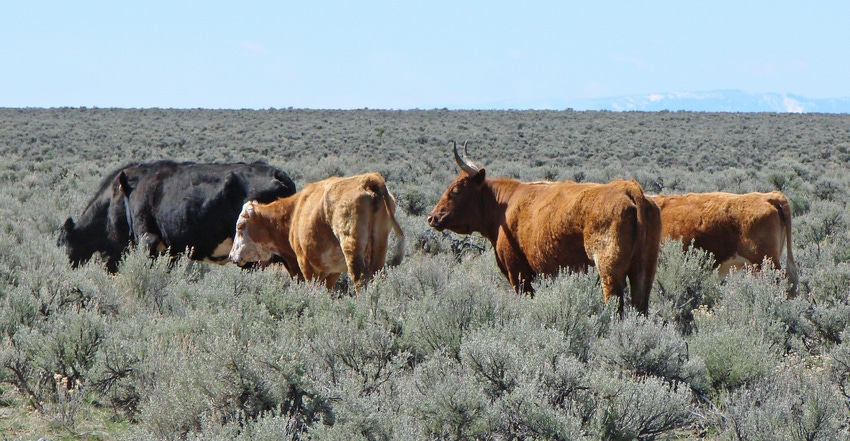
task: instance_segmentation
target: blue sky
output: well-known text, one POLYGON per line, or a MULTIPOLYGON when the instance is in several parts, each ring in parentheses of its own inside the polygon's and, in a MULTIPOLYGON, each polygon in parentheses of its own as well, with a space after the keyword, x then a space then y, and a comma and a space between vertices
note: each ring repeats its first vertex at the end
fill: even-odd
POLYGON ((640 94, 736 89, 751 93, 791 93, 813 98, 850 97, 850 2, 744 1, 479 1, 181 1, 24 1, 5 1, 0 8, 0 107, 53 107, 270 108, 491 108, 496 103, 521 103, 515 107, 545 107, 544 103, 640 94))

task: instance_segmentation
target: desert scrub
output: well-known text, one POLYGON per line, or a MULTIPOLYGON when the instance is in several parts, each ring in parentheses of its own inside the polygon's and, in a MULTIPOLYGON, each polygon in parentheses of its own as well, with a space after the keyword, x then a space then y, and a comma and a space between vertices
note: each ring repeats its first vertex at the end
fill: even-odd
MULTIPOLYGON (((448 270, 449 278, 440 290, 428 291, 425 296, 413 300, 409 305, 408 326, 405 330, 415 357, 422 358, 434 353, 443 353, 458 358, 463 337, 469 332, 498 320, 504 319, 504 314, 512 315, 518 313, 519 304, 526 303, 529 299, 525 297, 516 296, 500 275, 491 272, 494 264, 491 256, 483 256, 449 267, 444 266, 441 272, 448 270)), ((444 258, 437 261, 445 262, 444 258)))
POLYGON ((507 439, 534 439, 567 440, 577 440, 592 439, 581 425, 581 421, 577 416, 565 412, 553 405, 537 400, 535 391, 522 387, 507 395, 500 404, 501 416, 494 435, 503 437, 507 439))
POLYGON ((611 370, 627 372, 636 377, 653 376, 673 384, 688 381, 703 374, 701 359, 691 360, 687 341, 673 327, 637 314, 630 314, 622 320, 613 324, 606 338, 597 340, 592 351, 594 362, 604 365, 611 370))
POLYGON ((486 395, 466 373, 454 357, 437 354, 417 367, 407 393, 410 398, 406 411, 411 413, 419 422, 427 438, 471 439, 483 437, 492 432, 498 421, 498 415, 494 412, 486 395))
POLYGON ((842 334, 843 340, 841 344, 831 350, 827 356, 825 365, 828 368, 833 382, 837 387, 843 398, 843 405, 850 410, 850 340, 850 336, 846 331, 842 334))
MULTIPOLYGON (((816 266, 807 269, 800 281, 803 294, 810 304, 806 316, 811 322, 819 338, 807 341, 812 347, 812 351, 818 351, 820 343, 828 346, 842 341, 841 335, 850 324, 850 250, 847 232, 842 232, 840 236, 826 243, 818 245, 817 253, 820 257, 816 266)), ((802 251, 802 260, 810 257, 814 258, 811 248, 802 251)))
POLYGON ((848 436, 846 420, 840 416, 843 412, 842 403, 834 385, 824 375, 823 371, 807 370, 792 372, 783 370, 775 375, 755 382, 748 388, 739 390, 729 396, 723 403, 724 422, 721 426, 722 434, 732 439, 761 439, 768 433, 772 439, 790 439, 823 440, 843 439, 848 436))
POLYGON ((460 361, 467 371, 480 385, 482 389, 492 401, 504 397, 523 385, 536 383, 543 373, 552 371, 561 358, 569 357, 566 343, 557 331, 545 328, 534 322, 524 320, 503 323, 481 328, 472 332, 465 338, 461 346, 460 361))
POLYGON ((295 110, 61 109, 0 109, 0 378, 5 408, 17 417, 0 418, 0 433, 11 439, 59 438, 88 433, 107 439, 607 439, 661 438, 754 439, 774 430, 775 438, 844 439, 849 418, 847 341, 850 249, 846 148, 850 143, 848 115, 661 112, 295 110), (263 160, 288 172, 299 186, 328 175, 381 171, 398 200, 398 219, 408 238, 403 264, 380 273, 360 297, 294 281, 279 270, 243 271, 235 267, 150 258, 131 250, 119 275, 107 275, 98 259, 74 271, 55 241, 64 219, 79 216, 104 173, 130 162, 166 159, 208 162, 263 160), (783 190, 793 204, 793 249, 801 273, 798 298, 787 299, 782 272, 738 273, 720 281, 697 249, 684 253, 676 243, 664 247, 647 317, 617 318, 615 305, 604 305, 596 271, 535 280, 536 296, 517 296, 498 269, 489 242, 480 236, 443 235, 429 228, 424 218, 458 172, 449 141, 470 139, 470 151, 489 175, 596 182, 635 178, 650 192, 783 190), (65 374, 80 373, 70 390, 65 374))
POLYGON ((781 364, 785 355, 806 353, 803 338, 811 333, 811 326, 806 317, 806 303, 800 299, 788 299, 785 290, 785 279, 780 271, 764 269, 760 272, 750 273, 743 271, 731 273, 721 287, 721 299, 713 310, 698 313, 695 321, 697 329, 689 340, 691 353, 702 359, 705 364, 707 384, 701 388, 709 387, 717 393, 734 390, 768 377, 781 364))
POLYGON ((616 378, 610 371, 596 370, 589 379, 595 398, 595 407, 592 419, 588 428, 596 439, 628 439, 651 438, 671 430, 687 426, 695 416, 690 412, 691 394, 690 389, 673 387, 663 380, 651 377, 641 378, 616 378))
POLYGON ((573 402, 585 376, 585 367, 569 354, 569 347, 559 331, 546 328, 534 320, 523 318, 476 330, 466 337, 461 347, 461 363, 466 372, 486 395, 499 416, 498 423, 493 429, 493 435, 506 438, 539 437, 550 439, 574 439, 583 437, 582 419, 572 408, 582 406, 573 402))
POLYGON ((139 369, 140 380, 157 380, 140 382, 140 427, 159 438, 169 438, 199 431, 203 420, 211 420, 221 424, 246 418, 254 419, 267 412, 275 412, 288 418, 297 433, 305 430, 308 425, 327 417, 328 408, 325 400, 307 374, 316 363, 303 348, 296 326, 276 326, 274 318, 253 302, 245 302, 215 311, 193 310, 182 316, 158 320, 147 358, 139 369))
MULTIPOLYGON (((725 280, 721 288, 722 306, 714 308, 709 320, 698 322, 697 326, 715 327, 719 326, 728 329, 750 329, 761 334, 784 355, 791 353, 799 354, 805 352, 804 339, 813 336, 814 330, 811 323, 807 318, 809 304, 801 297, 789 297, 787 293, 787 282, 782 271, 772 269, 769 261, 766 258, 762 265, 762 270, 754 272, 746 270, 732 272, 725 280)), ((708 318, 709 314, 701 317, 708 318)))
POLYGON ((777 348, 761 335, 747 334, 752 330, 727 330, 706 331, 700 333, 691 340, 692 351, 704 360, 708 385, 718 393, 725 391, 732 390, 768 376, 779 363, 780 359, 777 348))
POLYGON ((541 278, 536 286, 534 301, 528 302, 527 313, 531 318, 542 326, 559 331, 568 344, 569 352, 585 362, 590 358, 590 348, 593 343, 607 333, 611 324, 616 318, 616 302, 607 305, 603 302, 598 274, 592 266, 586 273, 572 273, 564 270, 557 278, 541 278))
POLYGON ((661 244, 655 281, 650 301, 651 309, 664 320, 676 326, 677 330, 686 335, 693 330, 694 310, 701 307, 710 310, 718 300, 720 280, 717 271, 713 269, 714 257, 710 253, 694 247, 683 250, 681 241, 667 240, 661 244))

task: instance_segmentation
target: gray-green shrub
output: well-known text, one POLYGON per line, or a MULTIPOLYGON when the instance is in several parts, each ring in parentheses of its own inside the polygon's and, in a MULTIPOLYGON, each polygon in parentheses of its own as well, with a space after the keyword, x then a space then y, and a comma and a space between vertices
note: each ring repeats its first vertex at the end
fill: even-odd
POLYGON ((713 256, 705 251, 694 247, 683 250, 681 242, 669 240, 662 243, 660 250, 655 285, 650 301, 651 307, 661 318, 675 325, 680 332, 687 335, 693 330, 694 310, 702 306, 711 309, 719 298, 719 279, 716 271, 712 269, 714 262, 713 256))
POLYGON ((543 278, 537 283, 534 301, 528 303, 528 314, 542 326, 559 331, 567 342, 571 354, 584 361, 589 360, 591 344, 597 339, 605 335, 616 316, 616 301, 606 306, 603 301, 598 275, 594 268, 589 268, 588 272, 574 274, 564 271, 556 278, 543 278))
POLYGON ((736 391, 724 402, 724 421, 722 432, 725 438, 740 440, 775 439, 780 440, 825 440, 846 439, 849 435, 846 418, 842 417, 843 407, 834 387, 823 374, 815 371, 805 370, 798 372, 782 371, 773 376, 759 380, 747 388, 736 391))
POLYGON ((497 439, 738 438, 729 421, 737 421, 741 438, 849 437, 832 423, 850 420, 847 343, 850 247, 847 167, 848 115, 740 114, 676 112, 472 111, 198 110, 60 108, 56 109, 0 109, 0 380, 1 434, 10 439, 60 438, 87 434, 112 439, 497 439), (131 250, 119 275, 107 275, 98 259, 74 271, 55 240, 64 218, 79 215, 103 174, 128 162, 164 159, 203 161, 267 161, 289 172, 300 186, 329 174, 380 171, 399 200, 397 217, 408 238, 404 262, 381 273, 361 296, 296 282, 279 270, 250 271, 183 261, 150 260, 146 254, 131 250), (793 249, 800 271, 800 294, 788 300, 780 272, 736 273, 721 282, 697 252, 663 251, 648 320, 618 319, 615 307, 603 305, 596 270, 535 281, 536 297, 516 296, 498 269, 489 242, 481 237, 438 233, 428 227, 424 216, 458 172, 448 142, 470 138, 470 156, 493 177, 513 175, 532 180, 571 178, 587 182, 635 178, 649 191, 764 191, 780 186, 793 203, 793 249), (495 383, 485 377, 501 359, 506 369, 495 383))
POLYGON ((651 438, 671 430, 687 426, 694 418, 690 408, 691 394, 689 389, 682 387, 674 387, 665 381, 654 377, 618 379, 615 373, 605 370, 596 370, 590 378, 596 401, 594 415, 590 427, 593 431, 593 437, 597 439, 628 439, 651 438))
POLYGON ((671 326, 661 324, 637 314, 630 314, 621 321, 613 324, 607 338, 599 339, 593 347, 594 358, 612 370, 628 372, 637 377, 653 376, 672 382, 686 381, 701 374, 701 360, 691 360, 687 341, 671 326))

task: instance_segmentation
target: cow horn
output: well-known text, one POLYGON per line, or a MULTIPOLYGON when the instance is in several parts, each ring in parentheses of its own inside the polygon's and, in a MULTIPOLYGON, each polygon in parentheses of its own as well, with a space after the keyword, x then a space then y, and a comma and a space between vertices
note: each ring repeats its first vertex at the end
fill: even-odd
POLYGON ((454 155, 457 163, 464 172, 471 175, 477 174, 479 170, 477 166, 469 160, 467 147, 468 145, 468 140, 464 142, 464 154, 462 159, 458 153, 456 141, 452 141, 453 145, 454 155))

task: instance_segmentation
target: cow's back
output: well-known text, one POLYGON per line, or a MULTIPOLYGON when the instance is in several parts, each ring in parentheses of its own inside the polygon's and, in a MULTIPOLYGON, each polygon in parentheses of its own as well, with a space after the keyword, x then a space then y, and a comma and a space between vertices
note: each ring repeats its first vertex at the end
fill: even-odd
POLYGON ((741 257, 758 264, 765 255, 778 255, 785 237, 783 219, 778 207, 787 201, 781 192, 736 194, 720 192, 692 193, 677 195, 657 195, 652 197, 661 209, 662 221, 662 237, 682 241, 686 247, 692 243, 696 247, 712 253, 718 264, 741 257))
POLYGON ((377 172, 350 177, 333 177, 307 185, 296 195, 297 201, 290 232, 291 240, 303 246, 306 241, 315 242, 315 246, 323 245, 339 236, 339 231, 352 230, 356 228, 353 224, 357 222, 356 209, 359 204, 371 203, 372 197, 376 185, 384 187, 384 180, 377 172))
POLYGON ((618 180, 607 184, 563 182, 553 183, 531 183, 516 192, 506 213, 507 230, 514 233, 518 244, 525 253, 531 267, 537 274, 554 274, 563 267, 579 270, 594 264, 594 255, 602 255, 611 243, 611 235, 622 236, 635 234, 637 211, 635 199, 643 197, 639 185, 633 181, 618 180))
POLYGON ((294 207, 289 234, 289 242, 304 276, 324 278, 332 274, 349 272, 357 286, 370 278, 373 272, 383 266, 386 256, 386 243, 391 224, 389 220, 394 204, 385 201, 390 197, 383 178, 378 173, 368 173, 363 175, 342 178, 334 177, 308 185, 295 195, 294 207))

